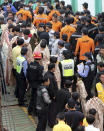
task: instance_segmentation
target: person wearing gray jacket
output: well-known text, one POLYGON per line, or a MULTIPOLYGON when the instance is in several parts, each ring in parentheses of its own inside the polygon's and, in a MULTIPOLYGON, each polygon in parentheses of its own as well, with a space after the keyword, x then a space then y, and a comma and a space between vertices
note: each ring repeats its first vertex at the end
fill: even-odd
POLYGON ((43 84, 38 88, 37 93, 37 101, 36 106, 38 118, 38 123, 36 131, 45 131, 46 129, 47 121, 48 117, 47 113, 48 115, 48 107, 51 102, 49 94, 47 89, 48 89, 50 82, 49 78, 46 76, 44 76, 43 80, 43 84))

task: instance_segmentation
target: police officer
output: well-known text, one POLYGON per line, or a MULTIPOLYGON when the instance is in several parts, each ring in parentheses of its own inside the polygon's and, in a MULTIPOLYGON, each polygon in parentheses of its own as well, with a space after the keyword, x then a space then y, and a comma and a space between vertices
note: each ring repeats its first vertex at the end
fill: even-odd
POLYGON ((95 73, 95 66, 93 62, 92 61, 91 53, 87 52, 83 55, 85 58, 85 62, 86 60, 83 71, 79 71, 78 69, 78 74, 81 76, 83 81, 85 85, 86 90, 88 94, 87 100, 88 99, 92 97, 91 90, 94 77, 95 73))
POLYGON ((43 76, 43 84, 40 86, 39 87, 37 91, 37 102, 36 106, 38 118, 38 123, 36 131, 45 131, 46 129, 47 122, 48 118, 48 107, 51 102, 50 97, 48 93, 47 87, 48 89, 50 82, 49 78, 45 76, 44 78, 43 76))
POLYGON ((28 49, 26 47, 22 47, 21 51, 21 55, 17 57, 16 62, 16 71, 17 77, 16 77, 18 84, 18 91, 19 95, 18 100, 20 106, 24 105, 24 97, 26 90, 26 86, 27 88, 26 83, 26 77, 27 63, 26 56, 28 49))
POLYGON ((63 52, 64 60, 59 63, 59 66, 61 74, 61 88, 65 87, 64 86, 65 79, 66 80, 73 80, 74 76, 74 60, 72 59, 70 59, 70 52, 68 50, 64 50, 63 52))
POLYGON ((42 83, 42 80, 43 68, 39 63, 42 58, 42 54, 39 52, 34 52, 34 62, 31 62, 28 66, 27 73, 27 77, 29 84, 30 89, 31 87, 31 96, 28 109, 28 113, 31 114, 33 111, 33 106, 34 108, 34 113, 36 113, 36 104, 37 90, 38 86, 42 83))

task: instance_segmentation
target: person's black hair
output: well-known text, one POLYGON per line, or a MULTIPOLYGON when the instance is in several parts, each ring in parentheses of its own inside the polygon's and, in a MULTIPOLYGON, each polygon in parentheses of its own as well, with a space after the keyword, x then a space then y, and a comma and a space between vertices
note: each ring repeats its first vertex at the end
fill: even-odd
POLYGON ((45 39, 42 39, 40 43, 40 47, 42 48, 46 48, 47 42, 45 39))
POLYGON ((51 10, 53 10, 53 6, 50 4, 49 3, 48 8, 51 10))
POLYGON ((7 18, 7 21, 12 20, 13 22, 13 19, 11 18, 7 18))
POLYGON ((24 7, 24 4, 20 4, 19 8, 20 6, 20 9, 24 7))
POLYGON ((95 116, 97 112, 96 113, 96 109, 93 108, 89 110, 89 114, 94 115, 95 116))
POLYGON ((38 13, 41 14, 45 13, 44 12, 44 8, 43 7, 39 7, 38 13))
POLYGON ((62 40, 67 41, 68 36, 66 35, 68 34, 63 34, 62 36, 62 40))
POLYGON ((61 39, 59 42, 58 40, 58 45, 62 47, 64 47, 64 43, 61 39))
POLYGON ((77 131, 85 131, 85 127, 83 126, 78 126, 77 131))
POLYGON ((82 27, 82 32, 84 35, 88 35, 88 30, 85 26, 83 29, 82 27))
POLYGON ((22 47, 21 51, 21 55, 23 55, 23 56, 27 54, 28 49, 26 47, 22 47))
POLYGON ((53 16, 55 18, 57 18, 58 17, 56 13, 54 13, 53 16))
POLYGON ((103 71, 99 73, 99 77, 101 77, 101 75, 104 75, 104 72, 103 71))
POLYGON ((94 123, 95 119, 95 117, 94 116, 90 114, 90 115, 87 116, 86 119, 89 125, 92 125, 94 123))
POLYGON ((50 59, 50 63, 55 63, 53 64, 57 63, 57 57, 53 56, 51 56, 50 59))
POLYGON ((19 26, 15 26, 13 27, 13 31, 20 32, 20 26, 18 25, 19 26))
POLYGON ((43 83, 48 82, 49 78, 46 74, 44 77, 43 75, 42 81, 43 83))
POLYGON ((91 23, 91 18, 87 17, 86 18, 86 23, 87 21, 90 25, 91 23))
POLYGON ((88 9, 88 3, 84 2, 86 3, 83 3, 83 7, 86 9, 88 9))
POLYGON ((59 32, 55 32, 54 35, 56 38, 57 39, 61 38, 60 37, 60 33, 59 32))
POLYGON ((18 38, 17 41, 17 45, 23 45, 24 44, 24 40, 22 38, 18 38))
POLYGON ((79 98, 79 93, 77 92, 73 92, 72 95, 72 97, 76 102, 79 98))
POLYGON ((45 24, 43 23, 39 23, 38 27, 43 27, 45 30, 45 24))
POLYGON ((65 21, 67 25, 70 25, 72 23, 72 19, 68 17, 67 17, 65 21))
POLYGON ((61 1, 60 3, 64 6, 65 6, 65 1, 61 1))
POLYGON ((66 59, 70 59, 71 55, 70 57, 71 54, 69 50, 64 50, 63 53, 64 58, 66 59))
POLYGON ((29 35, 30 34, 30 30, 28 29, 26 29, 23 31, 24 35, 29 35))
POLYGON ((97 62, 97 66, 104 67, 104 63, 103 62, 99 62, 98 64, 97 62))
POLYGON ((81 17, 80 21, 85 22, 86 20, 86 16, 82 16, 84 17, 81 17))
POLYGON ((55 64, 54 63, 50 63, 48 66, 48 70, 51 71, 54 67, 55 69, 55 64))
POLYGON ((64 120, 65 118, 65 113, 63 112, 59 112, 61 113, 58 113, 56 118, 60 120, 64 120))
POLYGON ((11 24, 8 26, 8 29, 11 29, 12 28, 13 30, 14 26, 15 25, 11 24))
POLYGON ((65 7, 72 11, 72 6, 70 5, 68 5, 65 7))
POLYGON ((84 14, 89 15, 90 15, 90 11, 88 10, 86 10, 85 9, 84 14))
POLYGON ((68 105, 69 109, 75 108, 75 102, 71 97, 68 101, 68 105))
POLYGON ((100 32, 104 32, 104 26, 100 25, 98 28, 98 29, 100 32))
POLYGON ((70 88, 72 85, 72 81, 70 80, 65 80, 65 83, 64 84, 65 88, 70 88))
POLYGON ((49 27, 51 30, 52 26, 52 25, 49 21, 47 24, 46 22, 46 27, 49 27))
POLYGON ((80 12, 78 11, 74 14, 76 15, 80 15, 80 12))

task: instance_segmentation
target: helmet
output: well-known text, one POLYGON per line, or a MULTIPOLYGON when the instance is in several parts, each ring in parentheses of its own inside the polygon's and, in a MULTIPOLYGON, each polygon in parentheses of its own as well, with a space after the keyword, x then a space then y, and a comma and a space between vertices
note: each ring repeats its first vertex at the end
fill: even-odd
POLYGON ((42 54, 39 52, 34 52, 34 59, 42 59, 42 54))

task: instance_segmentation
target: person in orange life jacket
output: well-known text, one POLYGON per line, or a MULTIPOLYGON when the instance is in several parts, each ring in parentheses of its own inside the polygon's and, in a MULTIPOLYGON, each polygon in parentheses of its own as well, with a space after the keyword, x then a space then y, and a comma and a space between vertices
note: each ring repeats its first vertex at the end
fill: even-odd
POLYGON ((18 99, 19 105, 22 106, 24 105, 24 98, 26 91, 27 86, 26 83, 26 79, 27 67, 27 63, 26 56, 28 49, 26 47, 22 47, 21 52, 21 56, 18 56, 16 62, 17 62, 17 66, 16 69, 17 67, 16 71, 17 77, 16 77, 18 84, 18 92, 19 94, 18 97, 19 95, 18 99))
POLYGON ((65 79, 66 80, 74 80, 72 90, 75 91, 76 83, 74 73, 74 61, 75 60, 71 59, 71 55, 69 51, 68 50, 64 50, 63 53, 64 58, 63 61, 62 60, 59 64, 59 68, 61 73, 61 88, 65 87, 64 86, 65 79))
POLYGON ((85 62, 86 60, 84 67, 85 68, 81 71, 78 70, 78 74, 81 76, 83 81, 85 85, 86 90, 88 95, 87 99, 90 99, 92 96, 91 92, 92 86, 93 81, 95 73, 95 66, 92 62, 92 60, 91 53, 87 52, 83 55, 85 58, 85 62))

